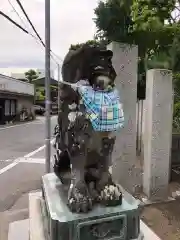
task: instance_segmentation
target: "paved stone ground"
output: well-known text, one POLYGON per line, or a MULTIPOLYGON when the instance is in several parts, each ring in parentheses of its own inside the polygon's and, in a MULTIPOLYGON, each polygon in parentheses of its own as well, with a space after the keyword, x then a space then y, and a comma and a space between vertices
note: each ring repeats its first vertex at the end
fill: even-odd
POLYGON ((180 200, 176 200, 171 202, 166 203, 154 204, 150 206, 145 207, 145 208, 142 214, 142 219, 159 237, 163 240, 180 240, 180 200))

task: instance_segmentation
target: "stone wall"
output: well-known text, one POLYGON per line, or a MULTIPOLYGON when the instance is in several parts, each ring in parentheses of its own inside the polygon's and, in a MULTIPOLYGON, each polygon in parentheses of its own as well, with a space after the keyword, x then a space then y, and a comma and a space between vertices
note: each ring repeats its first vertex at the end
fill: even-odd
POLYGON ((113 59, 113 65, 116 71, 117 75, 116 81, 116 85, 119 91, 123 106, 125 119, 125 125, 123 129, 117 134, 116 145, 113 154, 113 163, 112 172, 115 179, 125 188, 132 193, 136 192, 136 188, 141 181, 140 178, 140 172, 136 168, 136 113, 137 91, 137 86, 138 54, 138 50, 137 46, 131 46, 126 44, 122 44, 113 42, 108 47, 108 49, 112 50, 114 54, 113 59))
POLYGON ((144 145, 144 171, 143 188, 145 193, 149 199, 154 200, 163 200, 167 197, 168 189, 170 166, 172 131, 173 100, 172 79, 172 75, 171 71, 163 69, 164 70, 158 69, 154 70, 149 70, 147 73, 145 111, 146 109, 145 122, 144 145))

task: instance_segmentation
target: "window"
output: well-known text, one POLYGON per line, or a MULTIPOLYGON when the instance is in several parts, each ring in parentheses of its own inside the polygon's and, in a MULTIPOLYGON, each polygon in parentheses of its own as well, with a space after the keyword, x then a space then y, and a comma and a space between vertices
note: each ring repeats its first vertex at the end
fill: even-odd
POLYGON ((11 115, 15 115, 16 113, 15 104, 15 100, 11 100, 11 115))
POLYGON ((5 100, 5 116, 9 116, 10 114, 10 100, 5 100))

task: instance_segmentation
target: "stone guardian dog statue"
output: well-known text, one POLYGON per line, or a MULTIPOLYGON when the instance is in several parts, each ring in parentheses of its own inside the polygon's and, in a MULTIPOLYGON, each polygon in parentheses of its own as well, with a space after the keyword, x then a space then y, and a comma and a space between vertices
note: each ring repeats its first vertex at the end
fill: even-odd
POLYGON ((85 44, 77 50, 69 51, 64 60, 62 67, 62 77, 64 82, 60 86, 60 101, 61 103, 58 116, 58 124, 55 129, 55 141, 54 146, 56 150, 55 158, 54 171, 61 180, 64 173, 70 170, 71 182, 68 193, 68 205, 72 212, 86 212, 92 209, 94 203, 98 202, 107 206, 113 206, 121 203, 122 199, 122 194, 119 186, 113 182, 109 169, 111 163, 112 153, 115 141, 115 132, 119 129, 123 127, 124 121, 123 112, 118 93, 115 87, 115 82, 116 74, 111 61, 113 54, 111 51, 98 47, 90 46, 85 44))

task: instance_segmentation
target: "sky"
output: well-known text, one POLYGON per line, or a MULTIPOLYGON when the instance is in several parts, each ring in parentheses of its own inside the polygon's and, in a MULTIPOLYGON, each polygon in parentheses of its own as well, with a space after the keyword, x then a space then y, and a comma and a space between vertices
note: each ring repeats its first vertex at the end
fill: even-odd
MULTIPOLYGON (((67 52, 70 45, 83 42, 90 39, 93 39, 96 29, 93 21, 94 13, 94 8, 97 6, 98 0, 51 0, 51 48, 62 60, 67 52)), ((44 68, 44 48, 33 38, 23 32, 12 24, 6 19, 0 15, 0 68, 9 68, 9 72, 13 68, 44 68)), ((44 21, 45 17, 44 12, 44 0, 20 0, 24 7, 36 29, 44 41, 45 29, 45 25, 44 21)), ((0 0, 0 10, 2 11, 18 23, 32 33, 34 33, 27 21, 17 3, 16 0, 0 0), (23 20, 21 20, 14 11, 10 3, 13 5, 23 20)), ((56 66, 52 61, 53 70, 56 66)))

